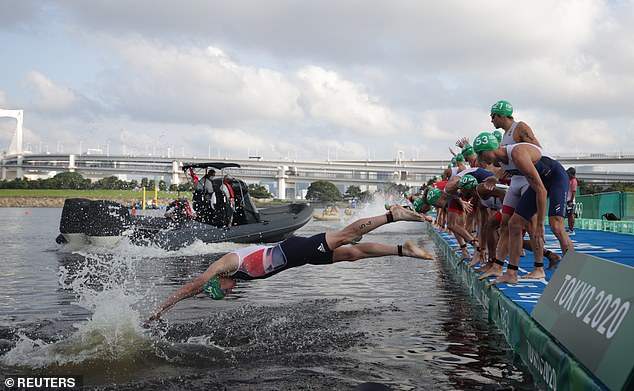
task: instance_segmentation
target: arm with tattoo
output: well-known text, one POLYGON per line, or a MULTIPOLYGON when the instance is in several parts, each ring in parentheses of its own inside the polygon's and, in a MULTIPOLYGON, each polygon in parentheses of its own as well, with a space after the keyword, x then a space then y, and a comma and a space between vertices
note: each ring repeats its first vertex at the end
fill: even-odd
POLYGON ((533 144, 541 147, 540 143, 535 136, 531 128, 524 122, 520 122, 517 126, 516 130, 513 135, 515 140, 517 143, 524 142, 533 144))

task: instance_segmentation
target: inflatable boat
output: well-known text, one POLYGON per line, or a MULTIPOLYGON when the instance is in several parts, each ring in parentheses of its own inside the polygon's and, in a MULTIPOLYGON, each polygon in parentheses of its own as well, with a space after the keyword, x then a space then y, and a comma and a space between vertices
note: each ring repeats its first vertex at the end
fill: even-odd
POLYGON ((169 250, 175 250, 186 246, 198 240, 207 243, 226 242, 249 243, 269 243, 283 240, 310 221, 315 208, 305 203, 294 203, 266 208, 258 210, 250 198, 246 184, 239 179, 231 178, 230 185, 231 204, 226 200, 218 200, 223 197, 221 187, 223 182, 228 183, 225 175, 221 178, 211 178, 208 174, 210 170, 240 166, 230 163, 200 163, 183 166, 183 170, 196 178, 192 206, 192 214, 187 200, 179 199, 171 204, 177 206, 168 217, 133 215, 127 207, 117 202, 106 200, 93 200, 82 198, 70 198, 65 200, 59 225, 60 234, 56 240, 59 244, 72 243, 76 245, 89 244, 101 246, 113 246, 126 236, 133 244, 143 246, 155 246, 169 250), (203 177, 211 183, 207 190, 201 184, 192 169, 205 169, 203 177))

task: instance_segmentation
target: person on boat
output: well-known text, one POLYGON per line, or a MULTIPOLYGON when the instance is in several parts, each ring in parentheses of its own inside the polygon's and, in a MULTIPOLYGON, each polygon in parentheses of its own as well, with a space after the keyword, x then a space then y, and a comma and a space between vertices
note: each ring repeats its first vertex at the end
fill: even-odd
MULTIPOLYGON (((533 215, 537 214, 537 225, 534 233, 534 254, 543 254, 543 246, 545 242, 545 229, 544 222, 547 211, 547 200, 550 201, 548 212, 550 228, 559 241, 563 255, 573 249, 573 245, 564 228, 564 218, 566 198, 568 187, 568 175, 561 164, 549 156, 537 145, 530 143, 519 143, 501 147, 496 138, 491 133, 483 132, 474 141, 474 149, 480 159, 490 164, 496 164, 515 177, 525 177, 530 187, 521 195, 514 212, 509 221, 509 264, 506 273, 492 282, 513 284, 518 282, 518 266, 522 243, 522 230, 527 224, 533 215)), ((532 278, 544 278, 543 262, 535 260, 534 271, 526 275, 532 278)))
POLYGON ((205 191, 206 193, 211 194, 214 192, 213 183, 215 176, 215 170, 211 169, 202 177, 200 179, 194 174, 192 169, 190 169, 190 175, 193 181, 194 181, 194 185, 196 189, 205 191))
POLYGON ((433 259, 433 255, 411 241, 407 241, 402 245, 389 245, 369 242, 348 246, 361 236, 385 224, 397 221, 431 221, 428 217, 394 204, 387 213, 367 218, 359 219, 341 230, 321 233, 308 237, 292 236, 279 243, 271 245, 257 245, 246 247, 224 255, 209 266, 207 270, 193 281, 181 287, 158 306, 145 322, 147 324, 159 318, 181 300, 203 292, 214 299, 223 299, 236 286, 236 279, 252 280, 268 278, 284 270, 309 264, 318 265, 326 265, 344 261, 356 261, 362 259, 393 255, 424 259, 433 259))
POLYGON ((179 223, 190 220, 194 219, 196 216, 196 212, 194 212, 186 198, 182 197, 173 201, 168 205, 164 214, 164 217, 172 219, 179 223))
POLYGON ((213 183, 213 180, 215 176, 215 170, 211 169, 205 173, 205 175, 199 179, 190 167, 189 172, 190 176, 194 184, 194 191, 192 199, 193 208, 196 214, 196 219, 201 222, 209 224, 213 222, 215 217, 214 208, 215 199, 214 197, 215 191, 213 183))
POLYGON ((234 214, 236 211, 236 195, 233 186, 233 179, 229 175, 225 175, 223 178, 221 189, 224 194, 225 223, 225 226, 232 226, 234 222, 234 214))

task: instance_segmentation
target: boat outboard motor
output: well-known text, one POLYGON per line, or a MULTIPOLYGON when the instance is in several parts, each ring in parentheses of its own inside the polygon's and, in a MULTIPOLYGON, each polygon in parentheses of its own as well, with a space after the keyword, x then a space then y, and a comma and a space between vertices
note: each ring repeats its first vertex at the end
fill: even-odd
POLYGON ((79 245, 87 244, 87 239, 85 234, 87 225, 89 224, 89 219, 88 217, 92 208, 92 200, 83 198, 69 198, 65 200, 60 221, 59 229, 61 238, 57 239, 58 243, 69 243, 79 245))
POLYGON ((117 244, 121 237, 123 232, 130 227, 130 215, 128 209, 123 205, 113 201, 105 200, 97 200, 91 202, 91 210, 89 218, 90 222, 86 228, 86 234, 91 244, 101 246, 111 247, 117 244))

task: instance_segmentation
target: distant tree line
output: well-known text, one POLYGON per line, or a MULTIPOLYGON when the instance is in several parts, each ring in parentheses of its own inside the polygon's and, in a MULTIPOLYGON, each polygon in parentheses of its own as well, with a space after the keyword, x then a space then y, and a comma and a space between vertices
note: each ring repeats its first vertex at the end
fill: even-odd
POLYGON ((155 185, 159 190, 166 191, 166 190, 175 191, 190 191, 194 188, 191 183, 187 183, 167 186, 167 184, 163 179, 157 182, 153 179, 143 178, 139 181, 135 179, 128 181, 122 180, 114 176, 107 177, 93 182, 89 179, 84 178, 81 174, 72 172, 66 172, 58 174, 51 178, 33 180, 25 179, 17 179, 9 181, 0 181, 0 189, 57 189, 80 190, 132 190, 144 188, 154 189, 155 185))
MULTIPOLYGON (((179 184, 173 184, 168 187, 164 180, 159 180, 158 183, 153 179, 143 178, 139 181, 135 179, 128 181, 122 180, 114 176, 107 177, 93 182, 89 179, 84 178, 80 173, 65 172, 58 174, 51 178, 34 180, 24 179, 17 179, 9 181, 4 180, 0 182, 0 189, 53 189, 76 190, 139 190, 143 188, 154 190, 155 186, 162 191, 170 191, 189 192, 193 191, 193 184, 190 182, 179 184)), ((264 186, 257 184, 248 184, 248 190, 252 197, 257 198, 271 198, 272 196, 264 186)))
POLYGON ((599 185, 595 184, 582 180, 578 180, 579 189, 578 190, 578 194, 584 195, 608 192, 634 192, 634 183, 626 182, 616 182, 609 185, 599 185))
MULTIPOLYGON (((311 183, 307 190, 306 199, 323 202, 333 202, 356 199, 362 202, 366 202, 371 200, 375 193, 367 190, 361 191, 360 186, 352 185, 347 188, 343 195, 337 187, 337 186, 330 182, 326 181, 317 181, 311 183)), ((398 195, 410 190, 411 187, 393 183, 387 183, 378 191, 389 194, 398 195)))
MULTIPOLYGON (((189 182, 167 186, 167 183, 163 180, 156 181, 152 179, 143 178, 139 181, 135 179, 128 181, 122 180, 113 175, 93 182, 89 179, 84 178, 81 174, 72 172, 65 172, 58 174, 51 178, 34 180, 24 179, 17 179, 9 181, 0 180, 0 189, 59 189, 82 190, 132 190, 144 188, 151 189, 157 188, 162 191, 172 191, 189 192, 193 191, 193 184, 189 182)), ((334 183, 326 181, 315 181, 308 187, 306 199, 324 202, 332 202, 357 199, 363 202, 370 200, 374 192, 360 190, 360 186, 352 185, 347 188, 343 195, 334 183)), ((634 192, 634 183, 624 182, 617 182, 607 185, 594 184, 583 180, 578 180, 579 186, 578 194, 582 195, 609 192, 634 192)), ((265 186, 257 184, 248 184, 249 193, 255 198, 271 198, 272 195, 265 186)), ((393 183, 387 183, 379 190, 385 193, 397 195, 409 191, 411 187, 393 183)))

